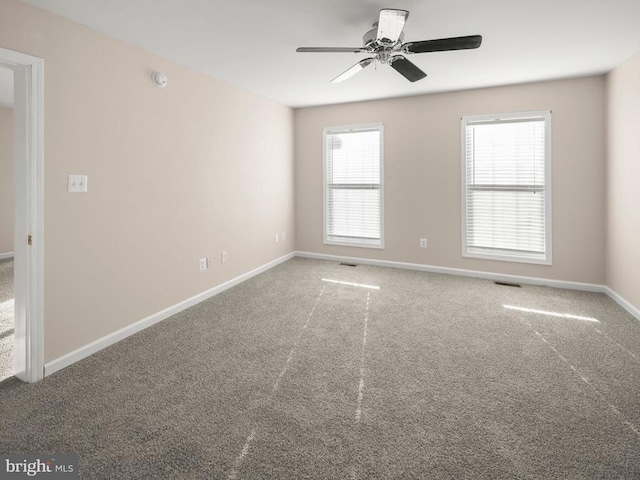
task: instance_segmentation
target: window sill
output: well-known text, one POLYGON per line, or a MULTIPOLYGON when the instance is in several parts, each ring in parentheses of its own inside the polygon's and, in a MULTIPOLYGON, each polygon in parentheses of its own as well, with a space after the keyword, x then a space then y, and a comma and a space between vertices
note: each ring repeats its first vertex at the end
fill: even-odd
POLYGON ((494 253, 472 252, 466 251, 468 252, 463 252, 462 256, 466 258, 472 258, 488 260, 511 262, 551 266, 552 264, 552 260, 550 256, 548 258, 536 257, 532 257, 494 253))
POLYGON ((324 239, 323 243, 326 245, 342 246, 351 247, 365 248, 380 249, 384 249, 384 244, 382 240, 380 244, 367 243, 363 243, 346 241, 336 241, 332 240, 324 239))

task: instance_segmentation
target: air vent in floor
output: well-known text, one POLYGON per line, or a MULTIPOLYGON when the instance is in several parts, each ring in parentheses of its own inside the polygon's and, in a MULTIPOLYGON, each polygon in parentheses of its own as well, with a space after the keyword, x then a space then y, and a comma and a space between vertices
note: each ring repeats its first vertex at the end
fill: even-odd
POLYGON ((358 265, 355 264, 343 262, 339 263, 340 266, 344 266, 355 267, 358 265))
POLYGON ((521 285, 516 283, 504 282, 498 281, 494 281, 494 284, 501 286, 506 286, 510 287, 521 288, 521 285))

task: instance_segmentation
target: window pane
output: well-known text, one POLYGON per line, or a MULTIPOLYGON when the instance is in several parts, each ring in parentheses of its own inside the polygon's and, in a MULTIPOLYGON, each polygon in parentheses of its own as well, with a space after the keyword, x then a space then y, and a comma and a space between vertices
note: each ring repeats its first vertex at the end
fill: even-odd
POLYGON ((544 226, 544 192, 500 191, 469 191, 467 197, 468 223, 467 227, 468 245, 475 247, 543 253, 545 249, 544 226))
POLYGON ((352 132, 327 135, 328 175, 328 183, 333 184, 380 184, 380 131, 365 131, 363 132, 352 132))
POLYGON ((329 211, 327 222, 328 234, 333 237, 350 237, 364 239, 380 239, 380 190, 376 189, 328 189, 329 203, 332 207, 329 211))
POLYGON ((544 121, 531 121, 529 122, 503 123, 471 126, 467 128, 467 153, 471 160, 467 164, 468 184, 491 185, 544 185, 545 151, 545 135, 544 121))

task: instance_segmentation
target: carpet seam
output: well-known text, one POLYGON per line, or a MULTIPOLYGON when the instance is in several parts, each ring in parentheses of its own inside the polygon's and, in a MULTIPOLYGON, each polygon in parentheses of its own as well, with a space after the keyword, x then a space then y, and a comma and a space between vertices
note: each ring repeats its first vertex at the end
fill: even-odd
MULTIPOLYGON (((307 318, 296 339, 293 346, 290 351, 284 366, 272 386, 271 393, 267 396, 266 401, 270 402, 279 389, 280 382, 285 375, 294 356, 304 333, 305 332, 327 286, 323 285, 318 296, 317 297, 309 314, 307 314, 307 318)), ((253 441, 256 435, 256 428, 254 427, 251 431, 240 453, 237 457, 233 467, 228 477, 228 480, 233 480, 237 478, 238 472, 245 458, 249 452, 250 445, 253 441)))

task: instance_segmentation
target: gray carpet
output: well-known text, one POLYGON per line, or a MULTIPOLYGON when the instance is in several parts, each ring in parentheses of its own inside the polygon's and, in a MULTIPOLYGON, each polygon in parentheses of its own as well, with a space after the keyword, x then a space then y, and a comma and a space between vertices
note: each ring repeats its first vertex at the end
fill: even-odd
POLYGON ((0 381, 14 375, 14 304, 13 300, 14 296, 13 277, 13 259, 2 259, 0 262, 0 381))
POLYGON ((74 453, 80 456, 81 477, 87 479, 234 479, 383 479, 440 478, 463 479, 528 478, 640 478, 640 324, 605 295, 529 286, 516 288, 493 285, 492 281, 365 266, 347 267, 330 262, 296 258, 30 386, 11 378, 0 384, 0 451, 4 453, 74 453), (380 289, 326 282, 323 278, 373 286, 380 289), (598 321, 550 315, 541 311, 594 318, 598 321), (535 312, 507 309, 502 305, 539 310, 535 312))

